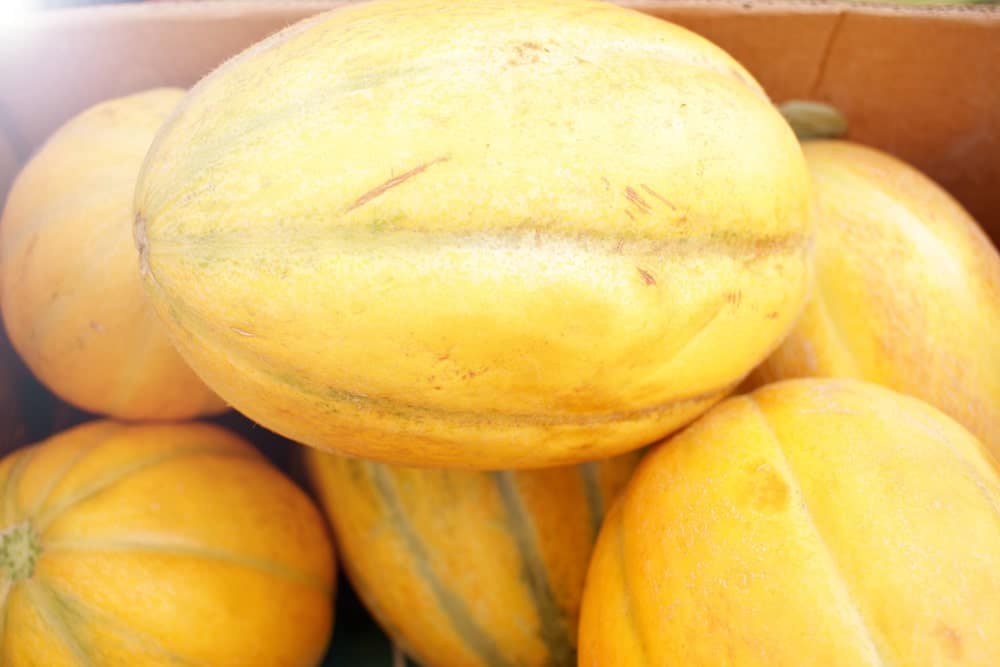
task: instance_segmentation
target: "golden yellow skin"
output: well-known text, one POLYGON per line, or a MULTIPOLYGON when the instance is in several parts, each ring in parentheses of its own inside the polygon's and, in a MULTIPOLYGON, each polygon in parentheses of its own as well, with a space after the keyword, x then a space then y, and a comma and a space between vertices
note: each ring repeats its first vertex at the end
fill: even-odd
POLYGON ((604 462, 544 470, 487 472, 404 468, 332 455, 310 448, 304 453, 309 478, 333 526, 344 568, 361 598, 394 640, 425 667, 575 666, 577 618, 589 558, 605 508, 625 484, 641 455, 636 451, 604 462))
POLYGON ((219 394, 256 421, 294 440, 321 448, 406 465, 505 469, 578 462, 637 448, 684 424, 718 400, 766 356, 790 327, 806 297, 808 175, 794 135, 744 68, 713 45, 684 29, 634 11, 587 0, 394 0, 346 6, 299 24, 235 58, 197 85, 166 124, 150 153, 137 189, 136 236, 145 260, 147 288, 183 355, 219 394))
POLYGON ((331 632, 335 561, 320 515, 307 496, 244 441, 218 427, 202 424, 128 426, 108 420, 83 425, 6 457, 0 465, 0 526, 5 537, 0 545, 0 663, 7 667, 210 665, 214 667, 313 667, 321 659, 331 632), (28 577, 12 580, 12 573, 24 567, 26 550, 10 545, 29 526, 41 550, 28 577))
POLYGON ((880 151, 843 141, 805 142, 804 151, 813 176, 818 215, 815 289, 801 320, 783 344, 751 377, 752 387, 788 377, 837 376, 865 379, 923 399, 952 416, 976 435, 995 455, 1000 456, 1000 256, 976 222, 949 194, 914 168, 880 151))
POLYGON ((1000 662, 1000 472, 984 447, 964 428, 925 402, 858 380, 811 379, 781 382, 719 404, 692 426, 647 455, 605 521, 587 577, 580 628, 580 667, 656 666, 715 667, 773 667, 994 666, 1000 662))
POLYGON ((0 226, 0 272, 3 276, 3 319, 14 346, 38 378, 62 399, 88 411, 129 420, 172 420, 223 412, 227 406, 196 377, 175 351, 148 301, 140 280, 130 221, 136 176, 155 133, 185 91, 167 87, 101 103, 76 116, 56 132, 25 166, 12 187, 0 226))

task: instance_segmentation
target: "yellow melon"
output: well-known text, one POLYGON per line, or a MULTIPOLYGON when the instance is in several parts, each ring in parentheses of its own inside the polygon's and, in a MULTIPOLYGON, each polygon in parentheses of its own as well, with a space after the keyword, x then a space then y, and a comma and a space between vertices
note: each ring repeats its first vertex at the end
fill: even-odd
POLYGON ((845 141, 806 142, 803 149, 813 177, 818 216, 815 290, 798 325, 777 351, 752 375, 751 386, 791 377, 834 376, 862 378, 920 398, 941 409, 970 429, 996 455, 1000 455, 1000 256, 975 221, 947 192, 911 166, 878 150, 845 141))
POLYGON ((315 667, 324 654, 332 625, 335 561, 321 516, 305 494, 274 468, 245 441, 216 426, 204 424, 136 425, 99 421, 80 426, 10 455, 0 462, 0 664, 11 667, 211 665, 215 667, 315 667))
POLYGON ((221 412, 226 405, 200 381, 177 354, 148 302, 141 284, 130 219, 135 183, 143 158, 163 120, 183 96, 182 89, 158 89, 98 104, 70 120, 41 147, 14 181, 0 224, 0 272, 3 276, 3 318, 12 343, 37 377, 59 397, 85 410, 126 419, 176 419, 221 412))
POLYGON ((627 480, 639 458, 637 451, 607 461, 533 471, 467 471, 406 468, 347 458, 311 449, 304 455, 308 476, 332 523, 345 570, 365 603, 392 638, 425 667, 484 667, 497 665, 575 667, 577 618, 587 564, 606 508, 627 480))
POLYGON ((580 667, 684 666, 689 667, 882 667, 886 665, 986 667, 1000 663, 1000 473, 984 447, 962 426, 925 402, 858 380, 811 379, 781 382, 719 404, 695 424, 647 454, 604 523, 586 581, 580 629, 580 667))
POLYGON ((499 468, 551 465, 604 457, 643 445, 684 424, 716 402, 768 354, 790 327, 804 302, 809 259, 808 174, 795 136, 745 69, 716 46, 687 30, 638 12, 591 0, 389 0, 344 6, 291 27, 231 60, 196 86, 166 124, 148 155, 136 196, 135 224, 148 292, 186 359, 218 394, 256 421, 294 440, 321 448, 399 464, 499 468))

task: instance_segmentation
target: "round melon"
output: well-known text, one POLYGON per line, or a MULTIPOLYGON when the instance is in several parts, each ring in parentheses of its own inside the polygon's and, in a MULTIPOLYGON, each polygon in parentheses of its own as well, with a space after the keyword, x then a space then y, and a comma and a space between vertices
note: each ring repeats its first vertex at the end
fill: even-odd
POLYGON ((817 376, 852 377, 868 380, 923 399, 952 416, 976 435, 995 455, 1000 456, 1000 255, 976 222, 948 193, 913 167, 881 151, 845 141, 805 142, 804 151, 813 176, 818 215, 815 288, 799 323, 774 354, 750 378, 751 387, 786 378, 817 376))
POLYGON ((748 395, 731 398, 645 457, 604 523, 586 581, 580 631, 580 666, 683 665, 687 667, 745 667, 986 666, 1000 663, 1000 469, 980 442, 958 423, 926 403, 876 385, 852 379, 804 379, 776 383, 748 395))
POLYGON ((602 462, 532 471, 472 471, 405 468, 337 456, 312 449, 305 454, 306 471, 333 527, 344 569, 365 604, 396 643, 426 667, 478 667, 497 665, 576 667, 576 630, 583 584, 589 559, 606 508, 627 480, 640 456, 636 451, 602 462))
POLYGON ((331 630, 335 561, 321 516, 307 496, 274 468, 246 442, 218 427, 198 423, 133 426, 102 420, 72 429, 0 461, 0 661, 5 667, 99 665, 203 665, 242 667, 315 667, 323 655, 331 630))
POLYGON ((183 355, 207 383, 236 408, 275 432, 318 448, 404 465, 504 469, 572 463, 635 449, 684 424, 719 400, 771 351, 791 326, 805 299, 809 259, 808 173, 793 133, 746 70, 716 46, 678 26, 618 6, 586 0, 390 0, 347 5, 298 24, 235 57, 197 85, 168 120, 149 153, 136 193, 135 227, 147 290, 183 355))
POLYGON ((11 190, 0 224, 0 261, 3 319, 13 345, 39 380, 62 399, 85 410, 128 420, 171 420, 223 412, 226 405, 198 379, 173 348, 143 290, 130 220, 135 184, 143 158, 160 125, 183 95, 183 90, 168 87, 100 103, 70 120, 50 137, 19 174, 11 190))

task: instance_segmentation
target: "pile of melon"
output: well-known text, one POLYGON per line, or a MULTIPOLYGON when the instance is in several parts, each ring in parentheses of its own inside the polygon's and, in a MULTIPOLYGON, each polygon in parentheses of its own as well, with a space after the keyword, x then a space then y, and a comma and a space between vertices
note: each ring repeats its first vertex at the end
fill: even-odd
POLYGON ((348 582, 404 660, 429 667, 747 667, 1000 665, 1000 351, 1000 254, 955 199, 914 168, 883 152, 840 138, 806 138, 738 62, 700 36, 648 15, 592 0, 381 0, 346 5, 292 26, 239 54, 188 90, 162 88, 102 102, 66 122, 26 161, 8 193, 0 226, 0 305, 8 348, 0 356, 0 665, 302 667, 331 664, 335 601, 348 582))

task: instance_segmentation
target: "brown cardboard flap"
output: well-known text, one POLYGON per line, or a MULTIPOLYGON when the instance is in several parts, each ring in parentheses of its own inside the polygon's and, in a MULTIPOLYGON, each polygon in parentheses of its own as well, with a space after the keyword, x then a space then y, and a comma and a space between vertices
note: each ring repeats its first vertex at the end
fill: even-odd
MULTIPOLYGON (((955 7, 924 9, 799 2, 762 2, 625 0, 620 3, 684 25, 719 44, 747 66, 777 103, 794 97, 827 101, 843 110, 851 123, 850 138, 887 150, 924 170, 954 194, 995 237, 1000 239, 1000 11, 988 8, 955 7)), ((0 118, 22 159, 69 117, 100 100, 159 85, 189 86, 232 55, 269 34, 304 17, 345 2, 327 0, 323 2, 220 2, 119 5, 47 13, 0 48, 0 118)))

